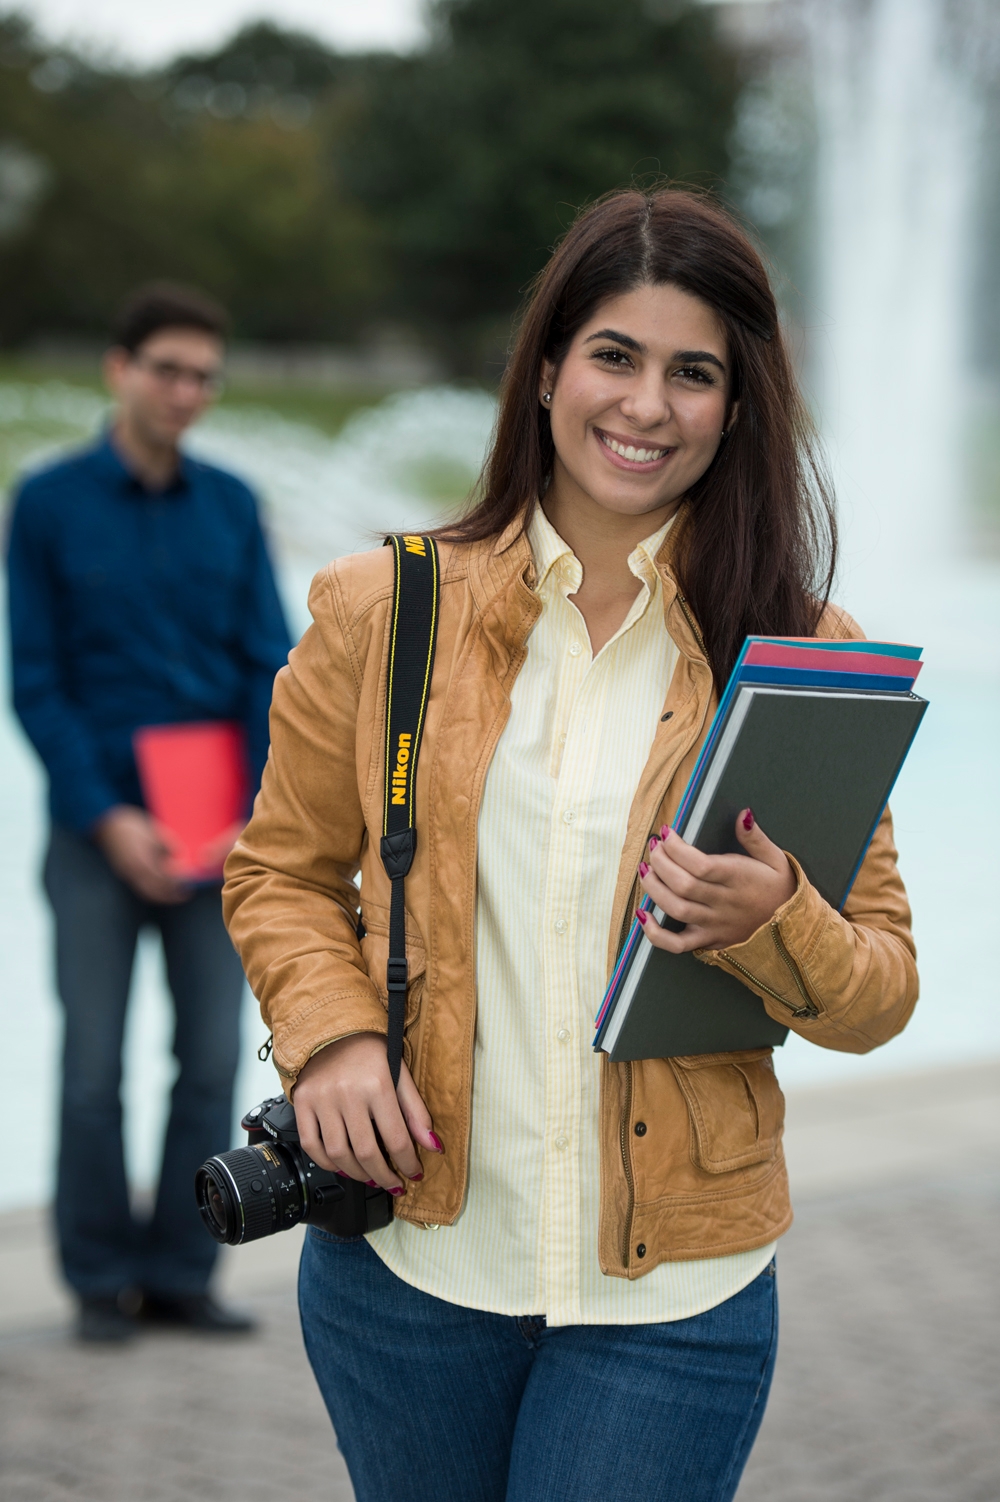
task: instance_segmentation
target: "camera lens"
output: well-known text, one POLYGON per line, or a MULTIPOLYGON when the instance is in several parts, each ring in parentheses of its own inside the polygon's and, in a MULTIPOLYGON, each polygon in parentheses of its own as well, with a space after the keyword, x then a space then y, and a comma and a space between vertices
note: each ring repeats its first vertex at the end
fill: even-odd
POLYGON ((296 1161, 298 1154, 280 1143, 265 1142, 215 1155, 197 1171, 195 1190, 204 1225, 217 1241, 231 1245, 242 1244, 294 1226, 304 1217, 308 1201, 308 1195, 296 1161))

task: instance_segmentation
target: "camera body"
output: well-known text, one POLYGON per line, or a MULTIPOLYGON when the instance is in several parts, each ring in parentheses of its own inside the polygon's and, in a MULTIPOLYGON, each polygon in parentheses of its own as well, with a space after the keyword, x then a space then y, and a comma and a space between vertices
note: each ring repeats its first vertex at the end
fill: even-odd
POLYGON ((303 1222, 317 1226, 337 1236, 354 1237, 387 1225, 394 1215, 389 1193, 318 1167, 300 1147, 293 1106, 283 1095, 264 1100, 245 1115, 240 1125, 248 1133, 248 1146, 212 1156, 196 1173, 195 1190, 202 1218, 211 1235, 222 1244, 236 1245, 260 1239, 303 1222))

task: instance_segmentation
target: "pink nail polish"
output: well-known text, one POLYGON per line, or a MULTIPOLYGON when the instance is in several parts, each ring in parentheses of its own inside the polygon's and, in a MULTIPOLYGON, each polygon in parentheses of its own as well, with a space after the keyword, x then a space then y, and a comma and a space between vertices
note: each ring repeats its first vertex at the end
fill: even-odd
POLYGON ((371 1180, 366 1181, 366 1186, 371 1187, 377 1188, 379 1187, 375 1180, 371 1180))
POLYGON ((659 841, 659 836, 653 835, 649 841, 649 849, 652 853, 659 841))
POLYGON ((648 915, 644 910, 640 909, 636 913, 636 917, 641 925, 645 926, 648 919, 648 915))
POLYGON ((405 1194, 405 1188, 402 1186, 397 1186, 389 1189, 389 1193, 396 1198, 405 1194))
POLYGON ((745 813, 743 819, 743 826, 746 831, 750 831, 754 826, 755 821, 752 809, 748 808, 745 813))
POLYGON ((443 1154, 445 1150, 441 1142, 436 1133, 429 1131, 428 1134, 434 1145, 436 1151, 443 1154))
POLYGON ((418 1182, 422 1180, 424 1176, 422 1172, 418 1172, 418 1173, 408 1176, 412 1182, 418 1182))
POLYGON ((644 861, 640 863, 638 869, 640 878, 645 878, 648 872, 649 868, 648 864, 644 861))
POLYGON ((341 1170, 335 1170, 336 1174, 341 1177, 346 1179, 350 1177, 348 1174, 341 1170))
POLYGON ((661 837, 664 841, 668 838, 671 832, 670 826, 664 825, 660 830, 661 837))

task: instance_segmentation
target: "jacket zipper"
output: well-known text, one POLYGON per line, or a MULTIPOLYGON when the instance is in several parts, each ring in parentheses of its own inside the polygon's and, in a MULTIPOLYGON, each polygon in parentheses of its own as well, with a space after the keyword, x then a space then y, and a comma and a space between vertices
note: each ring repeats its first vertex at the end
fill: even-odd
POLYGON ((633 1066, 630 1060, 624 1063, 625 1077, 625 1096, 620 1122, 620 1142, 623 1165, 627 1186, 627 1206, 623 1232, 622 1249, 623 1266, 628 1269, 632 1218, 634 1210, 635 1193, 633 1176, 630 1162, 628 1142, 628 1127, 630 1119, 633 1088, 633 1066))
POLYGON ((678 592, 677 599, 689 626, 707 661, 709 660, 706 644, 701 632, 687 606, 686 598, 678 592))
POLYGON ((804 1017, 813 1018, 819 1015, 818 1009, 806 991, 799 972, 780 937, 777 922, 770 925, 772 940, 776 950, 789 972, 803 1000, 802 1006, 796 1006, 778 993, 731 956, 728 951, 721 951, 722 958, 742 975, 755 987, 763 991, 792 1013, 793 1017, 804 1017))
POLYGON ((794 1015, 801 1016, 814 1017, 818 1015, 818 1009, 808 993, 798 968, 788 951, 780 934, 779 926, 776 921, 772 921, 770 927, 772 939, 776 949, 786 966, 803 1000, 803 1006, 795 1011, 794 1015))

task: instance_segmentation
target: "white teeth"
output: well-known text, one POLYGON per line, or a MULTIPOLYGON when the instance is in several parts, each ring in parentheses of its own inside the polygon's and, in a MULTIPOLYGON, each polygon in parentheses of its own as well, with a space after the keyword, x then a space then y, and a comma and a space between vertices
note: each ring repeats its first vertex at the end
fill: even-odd
POLYGON ((626 446, 607 435, 601 434, 601 441, 613 451, 628 460, 634 462, 654 462, 663 457, 666 449, 654 449, 636 448, 631 445, 626 446))

